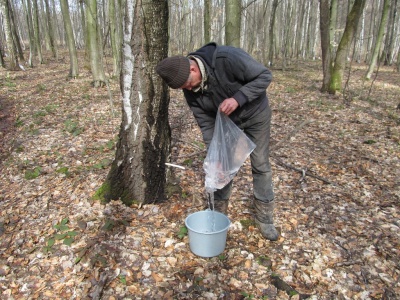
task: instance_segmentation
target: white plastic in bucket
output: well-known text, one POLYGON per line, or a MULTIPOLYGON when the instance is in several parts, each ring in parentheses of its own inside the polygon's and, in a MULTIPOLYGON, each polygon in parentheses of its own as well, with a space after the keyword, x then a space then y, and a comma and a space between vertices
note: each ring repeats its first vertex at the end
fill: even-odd
POLYGON ((185 220, 185 224, 188 230, 190 250, 195 254, 202 257, 212 257, 217 256, 223 252, 225 248, 228 228, 229 230, 230 222, 227 216, 219 212, 208 210, 203 211, 199 211, 189 215, 185 220))

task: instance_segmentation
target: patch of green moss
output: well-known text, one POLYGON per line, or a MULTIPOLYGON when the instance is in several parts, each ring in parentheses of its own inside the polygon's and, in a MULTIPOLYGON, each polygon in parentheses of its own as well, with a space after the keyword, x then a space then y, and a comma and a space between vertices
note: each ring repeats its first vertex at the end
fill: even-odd
POLYGON ((248 229, 250 226, 254 226, 256 225, 254 220, 246 219, 242 219, 244 220, 240 220, 240 222, 244 228, 248 229))
POLYGON ((129 192, 126 190, 124 190, 121 196, 121 200, 125 205, 129 206, 136 202, 138 202, 134 200, 129 196, 129 192))
POLYGON ((111 186, 110 184, 106 182, 101 186, 100 187, 95 193, 92 197, 93 200, 97 200, 103 202, 107 202, 107 198, 106 196, 108 193, 109 195, 111 190, 111 186))

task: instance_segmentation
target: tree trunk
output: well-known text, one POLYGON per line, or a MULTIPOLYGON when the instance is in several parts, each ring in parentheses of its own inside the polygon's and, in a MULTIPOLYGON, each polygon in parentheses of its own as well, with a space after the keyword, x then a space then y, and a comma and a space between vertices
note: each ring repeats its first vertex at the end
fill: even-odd
POLYGON ((12 34, 14 43, 15 49, 17 52, 16 53, 19 57, 21 64, 25 61, 23 53, 22 45, 21 44, 20 37, 17 30, 18 26, 16 22, 15 21, 14 13, 14 9, 11 2, 9 1, 8 0, 8 5, 10 21, 12 34))
POLYGON ((68 0, 60 0, 61 8, 62 13, 64 22, 64 27, 66 34, 66 41, 68 46, 70 59, 70 66, 69 77, 72 78, 76 78, 78 75, 78 63, 74 37, 73 32, 72 25, 69 12, 68 4, 68 0))
POLYGON ((277 0, 273 0, 271 15, 270 21, 269 32, 269 52, 268 50, 269 63, 267 63, 271 66, 273 65, 274 57, 274 42, 275 44, 274 37, 274 33, 276 14, 277 7, 279 3, 279 1, 277 0))
POLYGON ((43 63, 43 59, 41 47, 40 33, 39 26, 39 13, 37 0, 33 0, 33 19, 34 37, 36 53, 38 56, 39 64, 41 64, 43 63))
POLYGON ((45 49, 48 51, 51 50, 50 41, 50 37, 48 25, 46 17, 46 14, 44 0, 37 0, 39 1, 38 6, 39 4, 39 17, 41 20, 40 24, 41 28, 42 38, 44 38, 45 49), (44 20, 42 19, 45 18, 44 20))
POLYGON ((113 61, 113 72, 114 76, 119 76, 121 69, 121 45, 119 32, 118 28, 118 24, 117 20, 121 23, 121 14, 120 16, 121 8, 117 6, 119 5, 119 2, 114 0, 110 0, 109 5, 110 32, 110 39, 112 51, 113 61))
POLYGON ((302 49, 301 45, 304 40, 305 36, 303 33, 304 28, 305 29, 307 25, 305 21, 306 13, 306 11, 309 11, 308 6, 309 5, 308 1, 301 0, 303 1, 299 1, 298 5, 300 6, 300 10, 299 8, 300 13, 298 16, 299 19, 296 25, 297 27, 297 32, 295 32, 295 48, 294 46, 295 56, 298 60, 302 53, 302 49))
POLYGON ((167 87, 156 73, 155 68, 158 62, 167 56, 168 50, 168 2, 155 0, 126 0, 126 15, 124 25, 123 58, 121 82, 121 87, 123 102, 123 113, 115 159, 105 182, 97 192, 95 198, 106 200, 121 199, 125 204, 138 203, 151 203, 165 198, 166 171, 165 164, 168 160, 170 148, 170 129, 168 121, 168 112, 169 96, 167 87))
POLYGON ((267 57, 268 53, 267 51, 268 49, 267 32, 267 27, 266 25, 268 24, 267 19, 267 10, 269 2, 269 0, 263 0, 263 8, 262 23, 263 28, 262 47, 262 60, 263 64, 267 66, 268 65, 268 61, 267 57))
POLYGON ((370 79, 377 62, 383 39, 385 29, 387 24, 389 12, 390 4, 390 0, 384 0, 383 8, 382 12, 382 16, 379 28, 378 34, 372 56, 369 66, 368 70, 365 77, 366 79, 370 79))
POLYGON ((292 43, 293 37, 292 38, 290 29, 292 24, 291 22, 293 9, 292 11, 292 4, 290 0, 287 4, 287 11, 286 13, 287 17, 285 21, 284 39, 283 44, 284 42, 282 57, 282 68, 284 71, 289 64, 290 66, 290 54, 289 54, 291 50, 290 48, 292 43))
MULTIPOLYGON (((338 0, 331 0, 330 9, 330 39, 331 57, 332 60, 335 58, 333 57, 336 52, 336 47, 334 46, 336 43, 336 34, 338 15, 338 0)), ((333 61, 331 63, 333 68, 333 61)))
POLYGON ((332 53, 331 52, 330 17, 330 0, 320 0, 320 26, 321 44, 322 58, 323 80, 321 90, 321 92, 326 92, 329 90, 329 86, 332 66, 331 61, 332 61, 331 57, 332 53))
POLYGON ((225 40, 226 44, 231 46, 240 47, 240 38, 241 30, 240 32, 241 24, 241 0, 226 0, 225 3, 226 20, 225 23, 225 40))
POLYGON ((55 46, 57 47, 59 42, 60 42, 60 30, 59 23, 61 23, 57 21, 57 15, 56 11, 55 0, 51 0, 51 7, 52 15, 52 19, 55 23, 52 24, 56 26, 52 28, 54 29, 53 30, 55 42, 55 46))
POLYGON ((84 2, 83 0, 79 2, 79 8, 81 20, 81 25, 82 29, 83 37, 85 48, 85 67, 88 66, 86 67, 90 68, 89 49, 89 42, 88 38, 85 11, 84 6, 84 2))
POLYGON ((17 70, 19 69, 19 65, 13 41, 12 33, 10 16, 9 11, 8 0, 0 0, 1 7, 1 11, 3 15, 3 21, 4 31, 6 39, 7 48, 9 55, 9 64, 8 69, 11 70, 17 70))
POLYGON ((27 27, 29 39, 29 49, 30 47, 28 62, 27 62, 29 67, 33 67, 33 58, 35 55, 35 48, 34 33, 31 15, 32 15, 32 9, 30 0, 24 0, 23 3, 25 13, 27 22, 27 27))
POLYGON ((49 0, 44 0, 45 4, 46 12, 46 20, 48 25, 49 37, 50 47, 52 54, 54 58, 58 59, 58 54, 57 47, 55 42, 54 31, 53 20, 51 16, 52 15, 50 9, 49 0))
POLYGON ((336 55, 329 88, 329 93, 334 94, 338 91, 342 91, 342 80, 346 62, 347 54, 348 49, 352 41, 356 31, 357 27, 358 21, 361 15, 365 4, 365 0, 355 0, 355 1, 351 10, 347 17, 346 26, 342 37, 339 44, 336 55))
POLYGON ((5 62, 3 56, 5 55, 3 55, 1 47, 0 48, 0 67, 5 68, 6 68, 5 62))
POLYGON ((393 52, 395 36, 395 23, 397 12, 397 0, 393 0, 391 4, 390 14, 389 19, 387 31, 385 41, 383 54, 382 52, 382 58, 384 65, 389 65, 393 62, 391 61, 393 52))
POLYGON ((91 70, 93 78, 93 83, 94 87, 105 86, 106 80, 103 63, 103 52, 101 47, 100 36, 100 32, 98 27, 97 4, 97 0, 86 0, 86 16, 87 34, 89 53, 90 62, 91 70))
POLYGON ((209 43, 211 40, 211 14, 212 4, 212 0, 204 0, 204 20, 203 18, 204 26, 204 41, 205 43, 209 43))

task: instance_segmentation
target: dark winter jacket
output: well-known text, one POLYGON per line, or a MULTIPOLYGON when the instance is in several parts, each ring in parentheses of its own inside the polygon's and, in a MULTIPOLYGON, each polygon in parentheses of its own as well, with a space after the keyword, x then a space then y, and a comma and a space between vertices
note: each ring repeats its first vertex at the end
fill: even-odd
POLYGON ((214 43, 209 43, 198 50, 188 55, 195 56, 203 61, 207 74, 206 90, 196 92, 184 89, 184 94, 187 102, 193 113, 202 132, 204 140, 208 145, 212 138, 215 120, 218 107, 225 99, 233 97, 239 104, 239 106, 229 117, 237 124, 244 122, 256 115, 263 110, 269 105, 266 90, 272 79, 272 74, 266 67, 255 60, 247 53, 241 49, 229 46, 218 46, 214 43))

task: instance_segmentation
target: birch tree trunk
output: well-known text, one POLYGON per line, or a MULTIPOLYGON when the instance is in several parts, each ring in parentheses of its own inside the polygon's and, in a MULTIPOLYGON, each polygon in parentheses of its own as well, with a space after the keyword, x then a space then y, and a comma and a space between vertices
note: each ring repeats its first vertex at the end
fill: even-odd
POLYGON ((123 108, 123 113, 115 159, 105 182, 96 194, 97 199, 106 200, 121 199, 125 204, 138 203, 150 203, 165 199, 166 170, 165 165, 168 160, 170 149, 170 129, 168 121, 168 114, 169 96, 167 87, 156 73, 155 68, 158 62, 168 55, 168 1, 148 0, 127 0, 125 9, 127 13, 125 17, 121 85, 123 108))
POLYGON ((365 0, 355 0, 355 1, 351 10, 347 17, 346 26, 342 37, 339 44, 336 54, 335 61, 330 82, 329 93, 334 94, 338 91, 342 91, 342 80, 346 62, 347 54, 350 45, 356 32, 358 21, 362 13, 363 9, 365 5, 365 0))
POLYGON ((70 61, 70 66, 69 77, 72 78, 76 78, 78 75, 78 65, 77 54, 75 45, 75 41, 73 33, 72 25, 69 12, 68 4, 68 0, 60 0, 61 8, 62 13, 64 22, 64 29, 66 33, 66 37, 69 51, 70 61))
POLYGON ((384 0, 383 8, 382 12, 382 16, 379 28, 378 34, 372 56, 369 66, 368 70, 365 76, 366 79, 370 79, 377 62, 382 43, 384 35, 384 33, 387 23, 389 14, 390 4, 390 0, 384 0))

